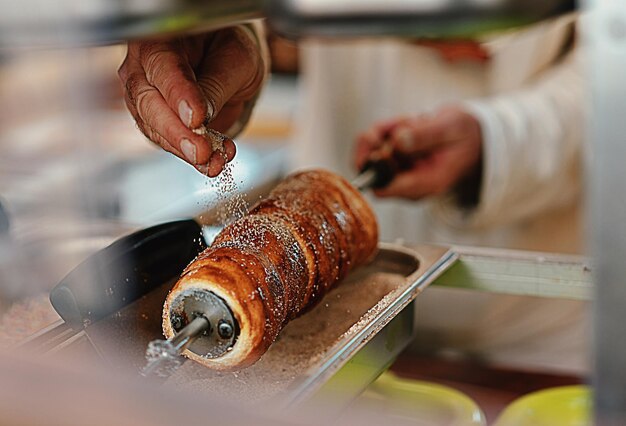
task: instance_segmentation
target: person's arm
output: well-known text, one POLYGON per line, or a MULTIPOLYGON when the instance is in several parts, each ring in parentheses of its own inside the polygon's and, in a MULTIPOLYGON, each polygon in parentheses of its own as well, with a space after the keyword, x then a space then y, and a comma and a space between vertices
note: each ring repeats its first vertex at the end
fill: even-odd
POLYGON ((581 152, 584 135, 584 81, 577 51, 527 86, 515 92, 486 99, 458 103, 444 107, 430 114, 396 118, 376 124, 356 138, 355 163, 359 171, 374 153, 391 151, 401 164, 398 173, 387 187, 373 191, 378 197, 396 197, 414 200, 435 196, 439 197, 439 217, 450 225, 462 227, 490 227, 511 223, 568 203, 580 192, 581 152))
POLYGON ((227 139, 224 143, 224 153, 216 151, 220 142, 210 132, 203 136, 202 129, 209 128, 233 136, 243 128, 266 77, 268 57, 265 38, 256 24, 244 24, 210 33, 164 40, 133 41, 129 43, 127 56, 119 71, 125 92, 125 101, 139 128, 147 137, 165 150, 190 163, 200 171, 213 177, 219 174, 227 161, 231 161, 235 154, 234 142, 227 139))
POLYGON ((581 161, 585 128, 585 85, 579 51, 575 50, 559 64, 544 74, 533 83, 520 91, 483 100, 470 101, 464 104, 464 108, 479 120, 482 137, 482 174, 477 206, 470 208, 460 208, 452 196, 440 204, 441 218, 452 224, 477 227, 494 226, 510 223, 528 218, 547 210, 567 205, 581 192, 581 161))

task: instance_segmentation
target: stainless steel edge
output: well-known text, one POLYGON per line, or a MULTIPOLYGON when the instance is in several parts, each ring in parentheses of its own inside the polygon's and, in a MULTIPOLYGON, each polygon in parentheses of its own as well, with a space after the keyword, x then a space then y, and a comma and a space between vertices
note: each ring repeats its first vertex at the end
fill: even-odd
POLYGON ((53 323, 18 344, 17 349, 39 353, 44 353, 52 349, 82 332, 82 330, 77 330, 72 328, 61 319, 59 319, 53 323))
POLYGON ((591 261, 587 257, 512 250, 492 249, 456 246, 452 248, 459 256, 457 264, 436 280, 432 285, 496 293, 577 300, 591 300, 593 292, 592 271, 591 261))
MULTIPOLYGON (((296 407, 308 400, 340 369, 360 350, 366 345, 395 317, 414 300, 417 295, 456 261, 457 257, 456 253, 449 249, 437 247, 439 253, 426 262, 427 257, 418 251, 394 244, 380 243, 378 247, 382 250, 394 251, 406 255, 412 256, 420 262, 418 268, 406 278, 412 284, 404 291, 373 320, 357 333, 344 340, 340 340, 327 352, 327 356, 321 365, 316 366, 313 373, 305 374, 305 378, 292 387, 285 399, 280 403, 286 407, 296 407)), ((428 248, 432 250, 433 246, 423 246, 424 249, 428 248)))

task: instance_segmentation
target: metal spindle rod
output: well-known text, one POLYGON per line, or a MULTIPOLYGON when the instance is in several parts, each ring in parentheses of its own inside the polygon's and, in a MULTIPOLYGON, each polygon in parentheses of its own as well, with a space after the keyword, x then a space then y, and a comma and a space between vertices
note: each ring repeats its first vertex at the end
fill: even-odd
POLYGON ((169 340, 176 349, 177 353, 180 354, 199 336, 206 330, 209 330, 211 326, 208 320, 202 316, 198 316, 177 334, 169 340))
POLYGON ((147 364, 142 370, 141 374, 146 377, 159 377, 164 378, 168 377, 182 364, 182 360, 180 356, 187 347, 207 330, 210 330, 210 322, 203 316, 198 316, 172 338, 167 340, 155 340, 150 343, 146 352, 147 364))
POLYGON ((372 169, 368 169, 360 174, 355 178, 351 182, 354 187, 361 191, 365 190, 372 186, 373 182, 375 182, 377 178, 376 170, 372 169))

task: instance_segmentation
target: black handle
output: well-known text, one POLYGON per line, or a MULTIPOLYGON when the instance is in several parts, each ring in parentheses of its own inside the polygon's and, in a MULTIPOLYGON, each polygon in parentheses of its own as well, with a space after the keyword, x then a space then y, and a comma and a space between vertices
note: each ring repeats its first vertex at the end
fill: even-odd
POLYGON ((374 180, 370 183, 369 187, 373 189, 377 189, 385 187, 392 181, 396 173, 396 166, 393 161, 386 159, 379 159, 375 160, 369 160, 361 170, 361 173, 371 170, 373 171, 375 176, 374 180))
POLYGON ((361 173, 371 170, 374 172, 375 178, 373 182, 369 186, 373 189, 377 189, 385 187, 393 180, 398 170, 400 165, 392 146, 390 143, 385 143, 377 149, 371 152, 367 161, 361 170, 361 173))
POLYGON ((374 170, 375 179, 369 186, 374 189, 384 188, 390 184, 398 173, 409 170, 415 166, 416 162, 425 157, 423 154, 410 155, 404 154, 395 150, 390 142, 384 142, 378 149, 371 152, 368 160, 360 171, 362 173, 369 170, 374 170))
POLYGON ((147 293, 179 275, 205 246, 200 225, 193 220, 181 220, 158 225, 136 232, 122 238, 88 258, 65 277, 50 293, 50 300, 55 309, 69 326, 78 329, 108 316, 147 293))

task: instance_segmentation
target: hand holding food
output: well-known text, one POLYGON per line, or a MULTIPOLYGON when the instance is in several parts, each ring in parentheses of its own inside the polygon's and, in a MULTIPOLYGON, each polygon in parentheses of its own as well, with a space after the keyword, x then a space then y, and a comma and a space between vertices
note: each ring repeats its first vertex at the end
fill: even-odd
POLYGON ((474 116, 459 107, 447 107, 439 110, 433 115, 421 115, 409 118, 398 118, 379 123, 357 137, 356 142, 355 160, 357 168, 361 170, 372 157, 388 156, 397 166, 396 174, 387 186, 374 191, 378 197, 398 197, 416 200, 427 196, 438 195, 451 191, 465 178, 475 173, 480 165, 482 154, 482 138, 480 124, 474 116))
POLYGON ((218 132, 227 132, 245 111, 246 104, 256 97, 264 79, 265 67, 254 35, 248 27, 238 26, 210 33, 167 40, 134 41, 129 43, 127 56, 119 70, 119 75, 124 86, 126 104, 141 131, 151 140, 162 148, 186 161, 202 172, 212 177, 220 174, 226 162, 231 161, 235 154, 235 146, 231 139, 223 139, 220 134, 206 129, 210 128, 218 132))

